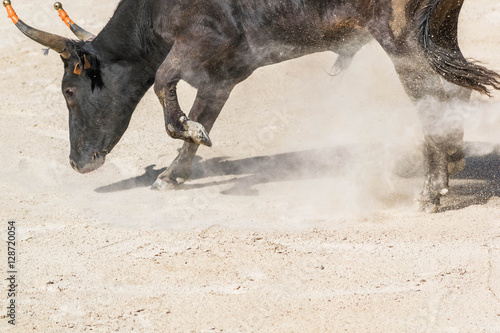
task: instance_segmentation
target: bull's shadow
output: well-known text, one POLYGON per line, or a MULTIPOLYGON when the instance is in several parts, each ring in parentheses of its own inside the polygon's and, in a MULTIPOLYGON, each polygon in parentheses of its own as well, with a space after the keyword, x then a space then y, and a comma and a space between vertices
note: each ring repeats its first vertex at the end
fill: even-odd
POLYGON ((500 147, 489 143, 469 142, 466 145, 466 166, 464 170, 452 178, 450 183, 451 187, 450 189, 452 194, 449 198, 445 198, 440 211, 444 211, 461 209, 473 205, 486 204, 490 198, 500 196, 500 147))
POLYGON ((155 169, 155 165, 151 165, 145 168, 145 173, 142 175, 127 179, 114 183, 104 186, 95 189, 95 192, 102 193, 106 193, 123 191, 141 187, 145 187, 152 184, 156 179, 158 175, 167 168, 155 169))
MULTIPOLYGON (((188 182, 178 187, 179 190, 191 190, 220 185, 232 185, 229 189, 223 190, 221 194, 256 196, 259 192, 252 187, 259 184, 292 180, 339 177, 344 172, 349 169, 352 162, 363 154, 363 150, 353 146, 342 146, 314 150, 310 150, 231 160, 226 157, 219 157, 207 160, 197 157, 194 162, 191 176, 191 180, 210 179, 206 182, 188 182), (219 177, 219 180, 209 180, 213 177, 219 177), (220 180, 220 176, 225 176, 224 180, 220 180)), ((443 201, 442 211, 459 209, 476 204, 485 204, 491 197, 500 196, 500 148, 487 143, 466 143, 466 166, 464 170, 453 178, 451 182, 451 196, 443 201), (477 151, 488 151, 478 156, 477 151)), ((146 167, 144 175, 127 179, 95 189, 100 193, 115 192, 150 186, 165 168, 156 169, 153 165, 146 167)), ((411 170, 402 171, 405 177, 422 177, 422 161, 415 161, 411 163, 405 160, 405 165, 411 165, 411 170)))
MULTIPOLYGON (((189 182, 178 187, 180 189, 186 190, 230 183, 234 184, 233 189, 223 192, 228 194, 254 195, 257 191, 250 189, 254 184, 307 178, 334 177, 345 168, 352 154, 352 149, 337 147, 319 150, 311 150, 231 160, 226 157, 219 157, 207 160, 203 160, 196 155, 191 174, 191 180, 196 180, 219 176, 235 176, 228 180, 222 181, 212 181, 201 184, 190 184, 189 182)), ((146 168, 143 175, 127 179, 105 186, 97 188, 95 192, 104 193, 122 191, 140 187, 151 186, 159 174, 167 168, 155 169, 155 164, 146 168)))
POLYGON ((222 191, 221 194, 236 195, 244 195, 253 196, 258 195, 258 191, 253 188, 254 185, 272 182, 277 182, 291 180, 338 177, 346 169, 357 153, 355 147, 334 147, 317 150, 311 150, 245 158, 236 160, 229 160, 223 157, 208 160, 193 165, 192 180, 221 176, 236 176, 226 180, 220 180, 203 183, 187 183, 183 185, 183 189, 193 189, 226 184, 232 184, 231 188, 222 191))

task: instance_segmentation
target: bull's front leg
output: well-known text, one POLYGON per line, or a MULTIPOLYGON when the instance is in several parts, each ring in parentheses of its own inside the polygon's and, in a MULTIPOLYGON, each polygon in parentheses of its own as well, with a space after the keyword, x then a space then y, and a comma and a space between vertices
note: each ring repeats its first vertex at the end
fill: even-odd
POLYGON ((202 144, 210 147, 212 144, 207 131, 201 124, 188 118, 181 109, 178 101, 176 89, 178 81, 180 80, 182 71, 175 56, 169 55, 159 69, 156 76, 154 88, 157 96, 164 109, 165 128, 169 136, 175 139, 181 139, 187 142, 197 144, 202 144))
MULTIPOLYGON (((230 94, 232 86, 220 88, 216 88, 214 84, 208 88, 200 88, 197 93, 197 97, 188 116, 195 121, 199 122, 206 130, 208 134, 215 122, 230 94)), ((161 190, 183 183, 190 177, 192 165, 195 155, 199 147, 199 143, 185 142, 178 155, 166 170, 160 175, 150 189, 157 190, 161 190)))
POLYGON ((191 173, 192 165, 196 152, 199 148, 199 144, 187 142, 184 143, 176 158, 175 158, 167 169, 167 170, 160 174, 157 179, 150 189, 154 190, 162 190, 179 185, 185 182, 190 177, 191 173))
POLYGON ((203 125, 188 118, 181 109, 178 103, 176 89, 177 81, 173 81, 168 83, 165 88, 163 88, 157 91, 157 95, 164 109, 164 116, 166 132, 167 132, 169 136, 175 139, 181 139, 187 142, 197 144, 202 144, 210 147, 212 144, 207 131, 203 125))

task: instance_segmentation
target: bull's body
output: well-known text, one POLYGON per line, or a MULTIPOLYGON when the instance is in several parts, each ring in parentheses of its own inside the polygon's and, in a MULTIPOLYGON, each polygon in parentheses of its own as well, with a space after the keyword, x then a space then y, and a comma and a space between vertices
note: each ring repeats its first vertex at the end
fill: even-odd
MULTIPOLYGON (((104 157, 120 139, 139 100, 153 83, 155 91, 164 109, 166 129, 169 135, 186 141, 180 153, 167 170, 159 176, 153 187, 158 189, 181 182, 189 177, 192 162, 199 144, 211 145, 208 134, 234 86, 249 76, 256 68, 315 52, 328 50, 339 54, 337 65, 344 68, 360 47, 375 38, 391 58, 405 90, 414 101, 429 99, 432 103, 420 103, 422 115, 430 111, 439 114, 443 102, 469 98, 471 88, 486 93, 486 84, 498 88, 498 81, 494 73, 466 61, 460 53, 456 36, 458 16, 463 1, 451 0, 201 0, 123 0, 107 25, 92 41, 67 42, 62 54, 66 69, 62 85, 70 113, 71 165, 80 172, 92 171, 104 163, 104 157), (199 91, 187 118, 177 102, 176 83, 183 79, 199 91), (82 75, 73 69, 86 62, 82 75), (440 75, 453 83, 442 81, 440 75)), ((427 130, 424 118, 427 162, 426 182, 421 198, 424 207, 435 208, 441 195, 448 191, 449 163, 463 159, 461 127, 452 128, 443 135, 427 130)))

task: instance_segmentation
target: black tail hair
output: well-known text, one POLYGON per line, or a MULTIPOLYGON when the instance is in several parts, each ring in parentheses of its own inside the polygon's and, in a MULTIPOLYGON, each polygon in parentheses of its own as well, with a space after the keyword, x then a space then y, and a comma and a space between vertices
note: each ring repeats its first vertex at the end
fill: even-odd
POLYGON ((457 38, 457 29, 458 15, 462 6, 463 1, 451 0, 432 0, 423 9, 419 15, 417 31, 419 43, 423 49, 425 57, 436 72, 443 76, 446 80, 463 87, 471 89, 490 96, 490 91, 487 87, 489 86, 495 89, 500 89, 500 76, 499 74, 480 65, 474 60, 467 60, 460 51, 457 38))

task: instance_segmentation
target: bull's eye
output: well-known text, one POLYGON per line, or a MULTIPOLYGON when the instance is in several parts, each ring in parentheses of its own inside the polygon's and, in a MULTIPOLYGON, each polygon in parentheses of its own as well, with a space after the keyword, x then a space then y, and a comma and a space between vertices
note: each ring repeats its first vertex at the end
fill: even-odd
POLYGON ((64 93, 65 93, 66 97, 69 98, 73 97, 74 94, 74 90, 70 88, 68 89, 66 89, 64 93))

